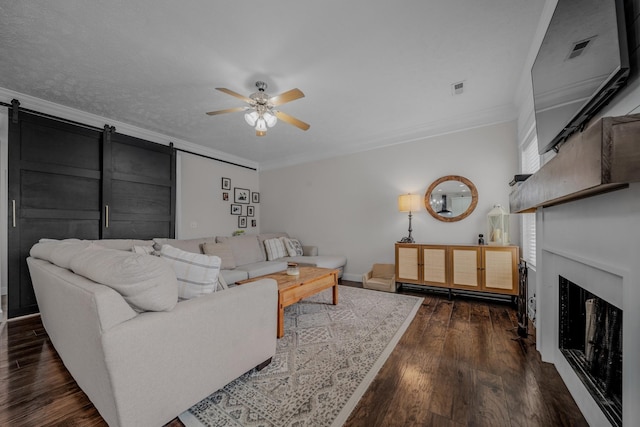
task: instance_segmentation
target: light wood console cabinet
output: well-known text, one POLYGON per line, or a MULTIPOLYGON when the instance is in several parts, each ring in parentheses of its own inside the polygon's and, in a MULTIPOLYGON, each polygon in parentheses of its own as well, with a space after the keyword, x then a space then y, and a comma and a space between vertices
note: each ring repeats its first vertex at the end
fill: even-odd
POLYGON ((451 289, 460 289, 501 294, 514 296, 518 295, 519 286, 518 272, 519 246, 479 246, 412 244, 396 243, 395 248, 396 270, 396 282, 441 287, 451 289))

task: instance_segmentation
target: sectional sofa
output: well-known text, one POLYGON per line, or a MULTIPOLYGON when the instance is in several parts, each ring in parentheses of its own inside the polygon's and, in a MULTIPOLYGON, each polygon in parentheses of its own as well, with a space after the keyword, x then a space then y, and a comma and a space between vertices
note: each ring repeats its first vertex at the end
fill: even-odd
POLYGON ((265 233, 253 235, 207 237, 192 239, 154 239, 157 250, 165 243, 189 252, 204 253, 206 247, 208 254, 220 256, 222 260, 221 274, 227 283, 232 284, 238 281, 286 270, 288 262, 294 262, 300 265, 314 266, 323 268, 338 269, 340 279, 347 261, 346 257, 338 255, 319 255, 317 246, 301 246, 302 254, 291 256, 288 252, 283 256, 271 259, 265 248, 265 242, 275 239, 290 239, 289 234, 282 232, 276 233, 265 233))
POLYGON ((153 241, 106 240, 91 242, 44 242, 34 245, 27 261, 43 324, 64 365, 107 423, 113 427, 161 426, 201 400, 254 367, 262 367, 276 354, 277 286, 274 280, 264 279, 245 285, 217 291, 190 299, 178 301, 177 278, 169 263, 157 257, 131 251, 132 247, 152 249, 153 241))

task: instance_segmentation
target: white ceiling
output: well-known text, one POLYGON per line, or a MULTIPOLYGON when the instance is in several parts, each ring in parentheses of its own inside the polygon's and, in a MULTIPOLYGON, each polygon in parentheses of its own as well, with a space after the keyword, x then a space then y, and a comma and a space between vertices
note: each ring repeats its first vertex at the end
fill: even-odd
POLYGON ((0 87, 112 119, 257 162, 264 169, 409 141, 445 132, 515 119, 514 96, 525 65, 545 0, 366 0, 282 1, 128 0, 90 2, 78 0, 32 0, 0 2, 0 87), (222 86, 246 95, 255 91, 255 80, 264 80, 269 86, 267 92, 273 95, 298 87, 307 97, 283 105, 280 109, 312 125, 306 133, 281 121, 264 137, 258 138, 239 113, 207 117, 204 112, 244 105, 242 101, 213 89, 222 86), (452 96, 451 83, 465 81, 464 94, 452 96))

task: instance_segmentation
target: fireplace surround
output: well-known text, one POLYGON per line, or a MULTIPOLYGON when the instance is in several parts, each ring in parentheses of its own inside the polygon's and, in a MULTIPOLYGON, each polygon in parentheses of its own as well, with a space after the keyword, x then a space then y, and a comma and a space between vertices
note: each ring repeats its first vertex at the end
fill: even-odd
POLYGON ((622 425, 636 425, 640 414, 640 366, 637 362, 640 358, 640 312, 638 308, 640 301, 640 183, 631 183, 629 188, 538 210, 536 214, 538 241, 538 260, 536 279, 536 345, 543 361, 552 363, 562 378, 581 411, 591 426, 602 426, 615 425, 605 414, 568 361, 560 348, 560 308, 561 304, 559 275, 579 285, 590 293, 621 309, 623 314, 622 346, 624 374, 622 380, 622 425))

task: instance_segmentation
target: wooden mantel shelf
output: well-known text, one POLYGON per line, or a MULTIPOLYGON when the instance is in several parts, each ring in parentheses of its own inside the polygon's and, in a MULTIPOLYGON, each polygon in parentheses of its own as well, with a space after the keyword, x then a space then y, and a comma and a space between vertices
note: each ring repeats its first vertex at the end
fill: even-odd
POLYGON ((546 207, 627 187, 630 182, 640 182, 640 114, 617 117, 606 117, 597 120, 582 132, 572 135, 560 148, 559 153, 538 171, 512 191, 510 195, 510 209, 512 213, 534 212, 537 207, 546 207))

